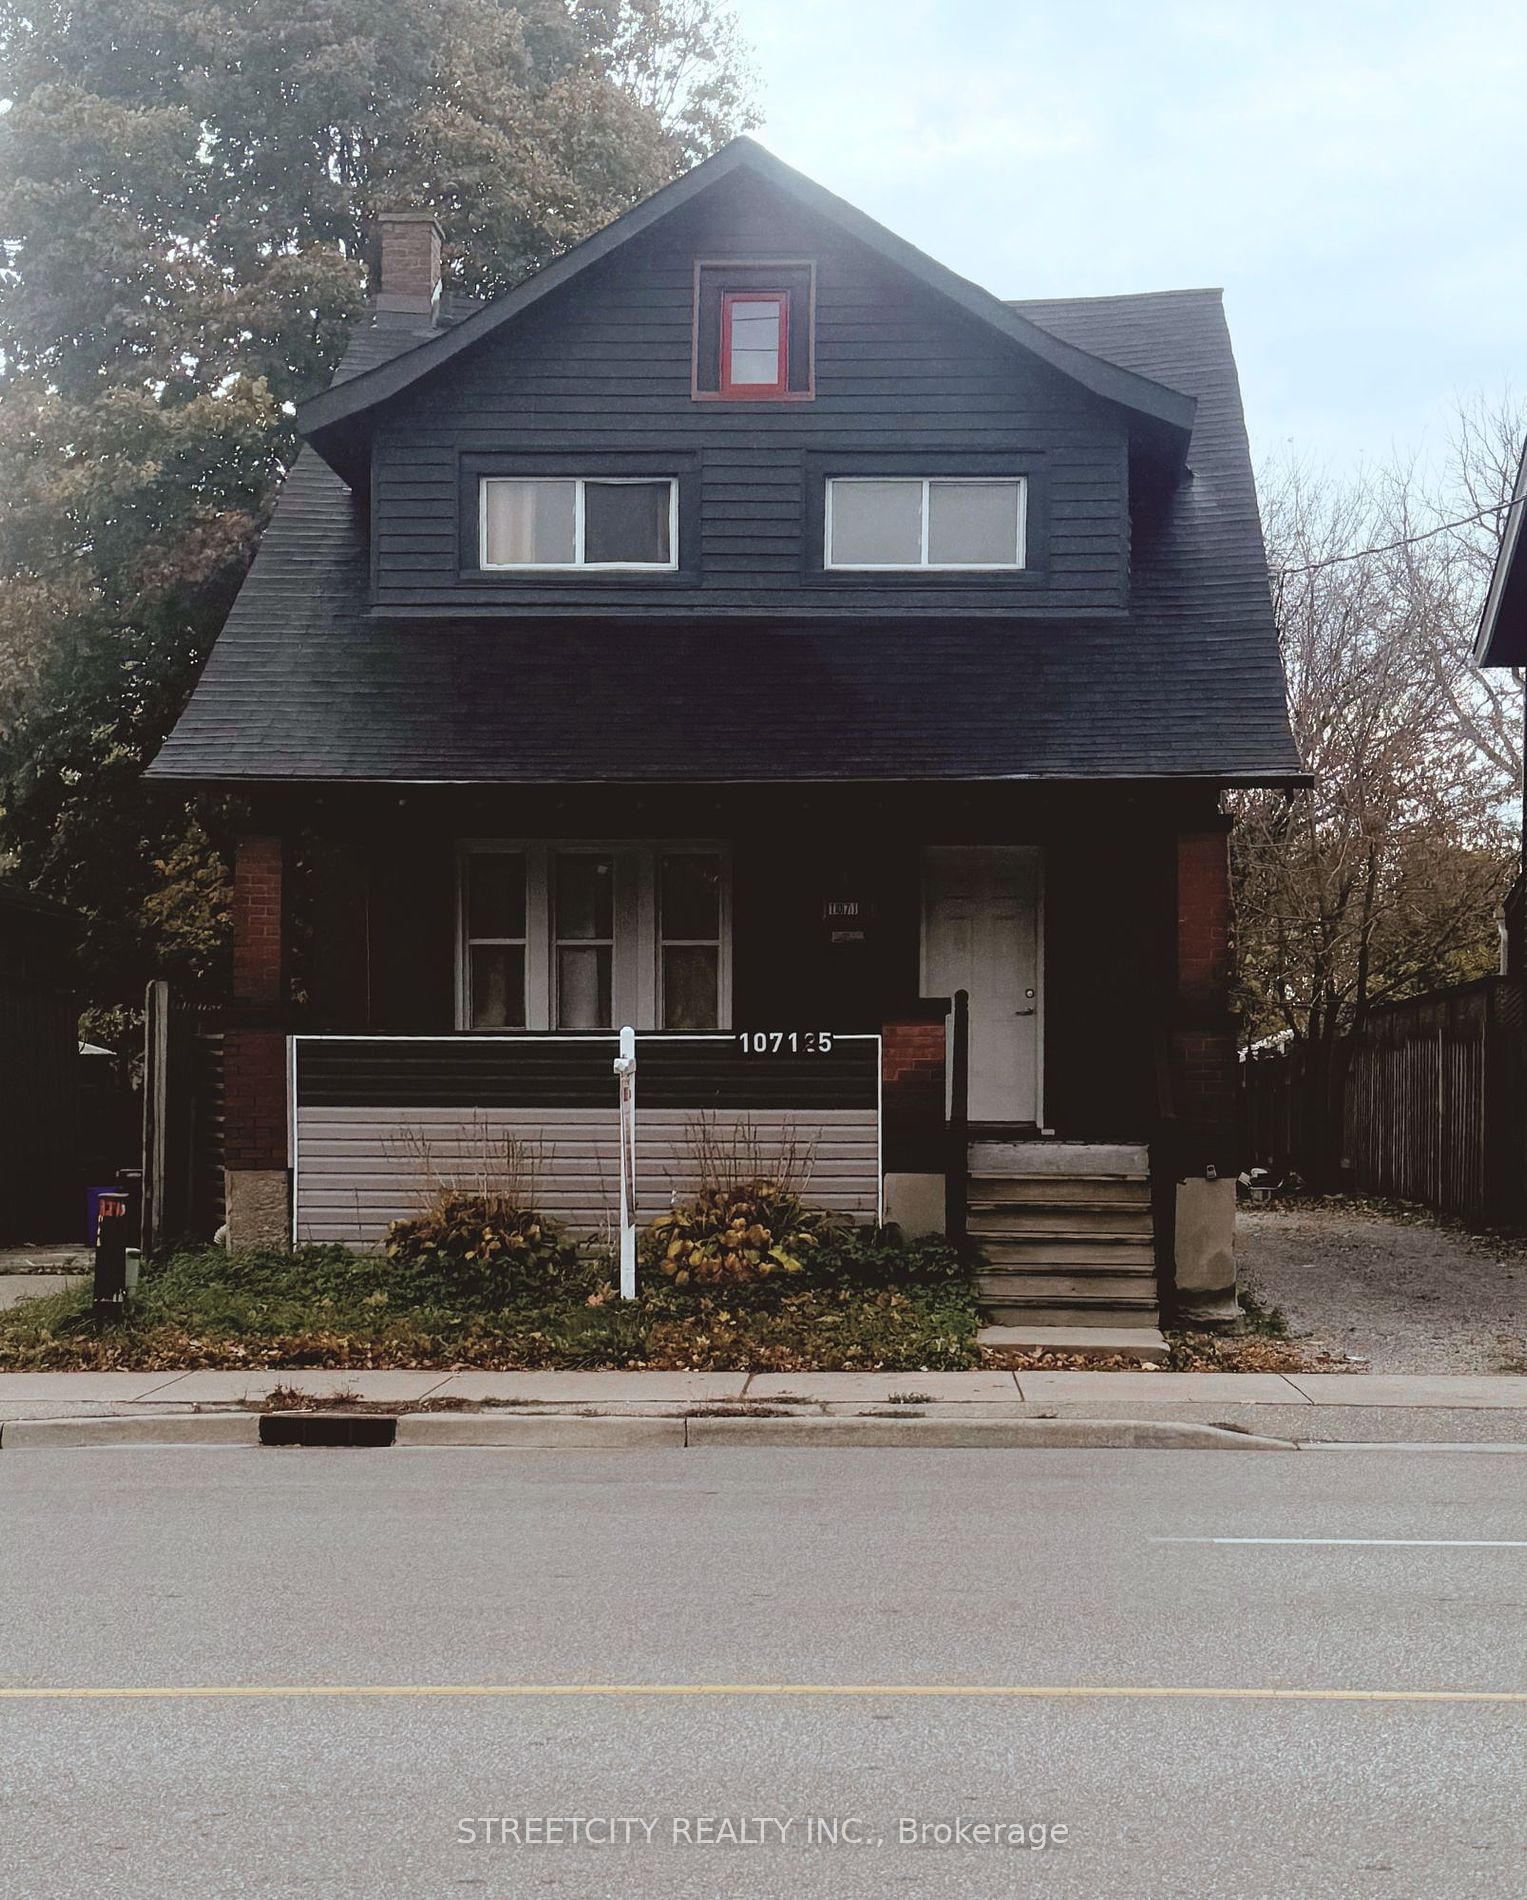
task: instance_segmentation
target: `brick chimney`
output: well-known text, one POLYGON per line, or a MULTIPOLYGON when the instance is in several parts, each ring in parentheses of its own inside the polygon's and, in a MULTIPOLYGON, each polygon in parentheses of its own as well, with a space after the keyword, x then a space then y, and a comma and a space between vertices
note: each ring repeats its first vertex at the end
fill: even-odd
POLYGON ((442 229, 433 212, 389 209, 378 214, 376 222, 380 236, 380 270, 375 305, 380 310, 433 314, 440 293, 442 229))

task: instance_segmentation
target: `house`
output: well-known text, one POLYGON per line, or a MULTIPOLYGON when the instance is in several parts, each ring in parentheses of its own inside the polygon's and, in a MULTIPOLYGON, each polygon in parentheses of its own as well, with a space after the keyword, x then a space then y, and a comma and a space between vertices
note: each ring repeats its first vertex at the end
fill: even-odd
MULTIPOLYGON (((1481 667, 1527 671, 1527 533, 1522 525, 1527 512, 1527 447, 1525 443, 1476 642, 1475 659, 1481 667)), ((1503 905, 1502 975, 1527 982, 1527 699, 1524 695, 1524 777, 1522 815, 1523 865, 1503 905)))
POLYGON ((408 1184, 504 1143, 529 1144, 544 1204, 583 1219, 614 1191, 613 1031, 639 1031, 640 1206, 674 1192, 686 1126, 714 1111, 813 1148, 820 1198, 918 1230, 968 1220, 990 1259, 992 1311, 1039 1322, 1155 1321, 1159 1294, 1191 1313, 1234 1313, 1234 1030, 1225 788, 1298 783, 1236 373, 1216 291, 1008 303, 962 279, 743 138, 486 306, 461 307, 440 280, 441 229, 427 213, 383 217, 379 293, 332 386, 298 412, 304 442, 254 566, 154 776, 240 794, 246 818, 235 874, 235 1017, 225 1038, 228 1217, 233 1238, 377 1238, 408 1184))

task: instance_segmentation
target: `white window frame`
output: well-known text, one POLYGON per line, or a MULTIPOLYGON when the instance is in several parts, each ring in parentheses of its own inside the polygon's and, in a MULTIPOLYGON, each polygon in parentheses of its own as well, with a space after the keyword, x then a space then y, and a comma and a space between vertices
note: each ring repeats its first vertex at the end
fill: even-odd
POLYGON ((979 475, 887 476, 847 474, 827 478, 824 511, 824 568, 831 571, 856 572, 1020 572, 1026 567, 1027 512, 1027 478, 1022 476, 979 475), (841 562, 833 560, 833 492, 839 481, 862 485, 872 483, 905 486, 921 482, 919 558, 916 562, 841 562), (928 546, 931 486, 935 484, 953 486, 1003 486, 1017 490, 1015 561, 941 563, 928 560, 928 546))
POLYGON ((532 473, 484 475, 479 477, 479 565, 483 572, 515 574, 555 571, 626 572, 656 573, 677 571, 679 564, 679 535, 678 477, 656 475, 606 476, 532 473), (570 562, 490 562, 487 557, 488 493, 491 483, 572 482, 574 489, 574 559, 570 562), (666 481, 669 492, 669 530, 670 558, 665 562, 591 562, 584 559, 585 535, 585 490, 588 485, 656 485, 666 481))
POLYGON ((732 1029, 732 867, 730 846, 723 841, 702 839, 521 839, 475 838, 458 841, 456 853, 456 1028, 482 1035, 556 1031, 553 859, 557 853, 580 853, 613 858, 615 942, 612 955, 612 1028, 629 1025, 648 1032, 662 1027, 662 939, 659 915, 658 864, 660 857, 687 853, 715 857, 721 870, 717 1032, 732 1029), (468 934, 468 859, 477 854, 522 855, 526 863, 526 1028, 477 1028, 472 1021, 470 938, 468 934))
MULTIPOLYGON (((470 934, 470 883, 467 852, 458 855, 456 903, 458 966, 458 1027, 471 1028, 472 951, 477 948, 521 948, 527 1006, 531 990, 530 965, 534 950, 534 934, 530 910, 531 868, 528 856, 522 849, 506 845, 476 854, 484 856, 523 856, 525 884, 524 935, 515 937, 478 936, 470 934)), ((504 1033, 513 1033, 517 1025, 504 1025, 504 1033)))

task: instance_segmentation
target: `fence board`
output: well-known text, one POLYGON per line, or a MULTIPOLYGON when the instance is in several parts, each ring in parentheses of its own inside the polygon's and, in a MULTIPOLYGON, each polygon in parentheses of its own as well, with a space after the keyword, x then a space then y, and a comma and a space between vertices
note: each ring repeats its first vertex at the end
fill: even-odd
MULTIPOLYGON (((1343 1161, 1357 1192, 1417 1202, 1477 1225, 1513 1224, 1527 1217, 1527 1043, 1524 1039, 1521 985, 1513 979, 1494 977, 1387 1006, 1373 1013, 1351 1049, 1341 1121, 1343 1161)), ((1303 1122, 1305 1050, 1293 1044, 1286 1052, 1248 1057, 1241 1070, 1243 1163, 1311 1175, 1319 1172, 1303 1122)))

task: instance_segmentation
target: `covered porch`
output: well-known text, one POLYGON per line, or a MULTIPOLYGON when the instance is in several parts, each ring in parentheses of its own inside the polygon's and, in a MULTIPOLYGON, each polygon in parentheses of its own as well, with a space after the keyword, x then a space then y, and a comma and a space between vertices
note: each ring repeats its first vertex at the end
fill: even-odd
POLYGON ((744 1039, 761 1035, 879 1037, 878 1198, 885 1217, 916 1231, 961 1224, 968 1176, 993 1154, 1028 1155, 1109 1148, 1148 1156, 1152 1264, 1164 1298, 1200 1311, 1233 1302, 1233 1041, 1226 827, 1212 786, 1042 784, 854 786, 294 789, 253 809, 236 855, 236 1007, 226 1043, 228 1209, 234 1238, 291 1233, 292 1093, 288 1035, 460 1039, 607 1035, 624 1024, 651 1035, 744 1039), (956 1061, 952 998, 968 996, 968 1036, 956 1061))

